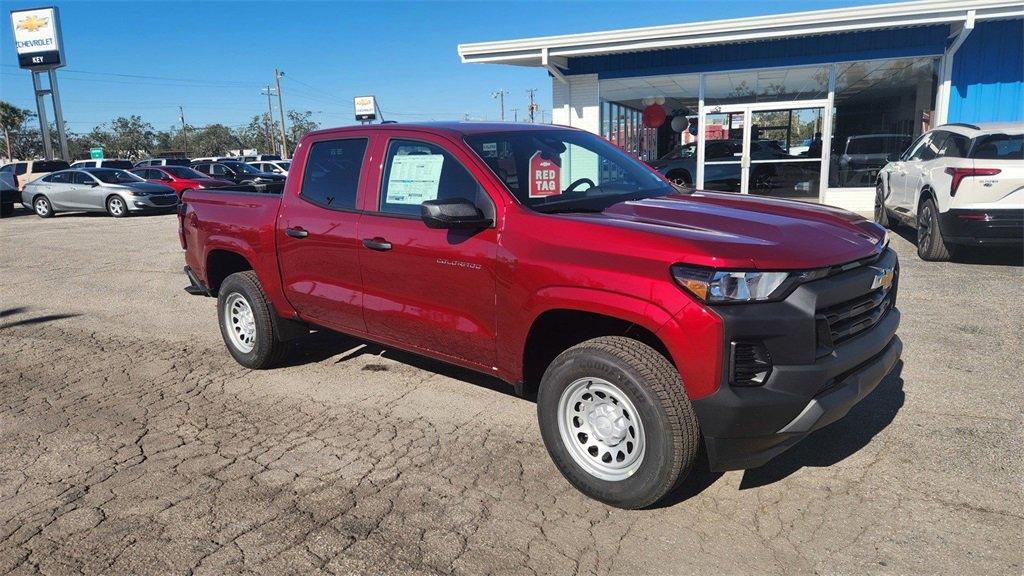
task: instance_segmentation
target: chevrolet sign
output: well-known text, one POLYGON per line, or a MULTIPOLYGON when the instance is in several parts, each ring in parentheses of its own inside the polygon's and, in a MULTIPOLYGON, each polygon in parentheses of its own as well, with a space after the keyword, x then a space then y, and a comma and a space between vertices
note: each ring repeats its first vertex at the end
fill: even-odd
POLYGON ((16 48, 20 67, 32 69, 45 69, 61 67, 65 64, 61 41, 57 9, 53 7, 25 10, 17 10, 10 13, 16 48))

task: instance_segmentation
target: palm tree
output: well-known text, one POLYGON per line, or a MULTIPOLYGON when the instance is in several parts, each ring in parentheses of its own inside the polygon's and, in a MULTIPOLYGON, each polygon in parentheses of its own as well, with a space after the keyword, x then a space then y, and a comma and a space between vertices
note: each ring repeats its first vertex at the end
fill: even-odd
POLYGON ((6 145, 6 151, 8 159, 13 159, 12 153, 10 131, 21 127, 25 120, 31 116, 32 112, 26 109, 21 109, 5 101, 0 101, 0 125, 3 129, 6 145))

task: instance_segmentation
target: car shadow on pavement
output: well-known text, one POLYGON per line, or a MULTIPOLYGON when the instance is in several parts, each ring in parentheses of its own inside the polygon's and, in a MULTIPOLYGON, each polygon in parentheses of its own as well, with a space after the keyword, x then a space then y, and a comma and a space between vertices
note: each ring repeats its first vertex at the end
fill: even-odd
POLYGON ((852 408, 846 416, 834 423, 809 435, 791 449, 776 457, 760 468, 746 470, 740 484, 740 490, 760 487, 779 481, 806 467, 828 467, 845 459, 865 447, 874 437, 891 423, 904 404, 905 396, 901 374, 903 365, 901 360, 873 392, 852 408))
MULTIPOLYGON (((281 367, 295 366, 323 361, 343 353, 334 363, 345 363, 361 357, 382 357, 426 371, 438 374, 509 395, 515 396, 514 388, 500 379, 412 353, 399 350, 328 330, 317 330, 292 342, 293 348, 281 367)), ((365 371, 388 371, 387 363, 369 362, 361 368, 365 371)))
MULTIPOLYGON (((960 247, 952 254, 951 261, 955 263, 996 266, 1024 266, 1024 248, 1018 247, 960 247)), ((915 247, 918 238, 916 229, 905 226, 897 226, 891 229, 901 237, 915 247)))
POLYGON ((54 314, 46 315, 30 318, 25 318, 11 322, 6 322, 6 318, 27 311, 28 307, 16 307, 12 308, 0 310, 0 329, 5 329, 18 326, 38 324, 69 318, 80 316, 81 314, 71 313, 73 314, 54 314))

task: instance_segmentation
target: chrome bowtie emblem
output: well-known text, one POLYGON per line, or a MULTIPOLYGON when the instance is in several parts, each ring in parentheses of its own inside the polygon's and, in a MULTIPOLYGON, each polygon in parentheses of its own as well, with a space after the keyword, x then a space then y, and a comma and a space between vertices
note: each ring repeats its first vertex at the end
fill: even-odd
POLYGON ((871 267, 875 272, 871 288, 873 289, 881 287, 887 287, 891 286, 894 280, 895 276, 894 268, 887 268, 871 267))

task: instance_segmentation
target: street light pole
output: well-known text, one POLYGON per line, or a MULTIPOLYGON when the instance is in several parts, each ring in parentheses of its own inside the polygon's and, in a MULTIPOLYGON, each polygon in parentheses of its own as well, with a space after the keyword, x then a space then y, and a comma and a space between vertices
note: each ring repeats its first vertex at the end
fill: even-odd
POLYGON ((264 90, 267 97, 268 107, 268 112, 267 121, 265 125, 267 140, 271 145, 271 152, 276 152, 277 148, 275 133, 273 129, 273 114, 271 97, 274 93, 273 89, 268 84, 264 90))
POLYGON ((505 118, 504 95, 508 93, 507 90, 502 89, 502 90, 491 92, 491 97, 499 99, 500 103, 500 107, 501 113, 500 117, 503 122, 505 118))
POLYGON ((180 118, 182 125, 182 135, 184 147, 184 154, 186 158, 189 156, 188 151, 188 144, 186 124, 185 118, 182 106, 179 106, 180 118))
POLYGON ((286 159, 288 155, 287 135, 285 123, 285 115, 283 103, 283 99, 280 84, 280 78, 284 73, 275 68, 275 78, 277 94, 279 102, 279 109, 281 125, 281 137, 282 141, 281 145, 282 155, 281 153, 282 159, 286 159))

